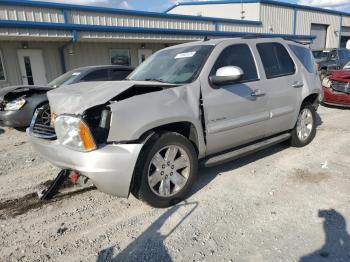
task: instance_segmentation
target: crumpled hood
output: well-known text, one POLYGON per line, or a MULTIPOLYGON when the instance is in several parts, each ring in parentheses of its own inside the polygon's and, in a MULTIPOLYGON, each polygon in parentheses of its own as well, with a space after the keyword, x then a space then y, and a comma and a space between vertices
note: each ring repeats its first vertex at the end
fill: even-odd
POLYGON ((125 91, 134 86, 139 86, 139 88, 144 88, 148 86, 158 86, 162 87, 167 86, 171 87, 172 85, 155 82, 141 81, 110 81, 106 82, 83 82, 57 88, 47 93, 47 94, 52 112, 58 115, 63 114, 72 114, 81 115, 88 109, 92 107, 104 104, 125 91))
POLYGON ((27 85, 29 86, 23 85, 19 85, 17 86, 11 86, 3 88, 0 88, 0 100, 4 100, 2 99, 6 96, 5 95, 11 92, 13 93, 17 93, 24 92, 32 90, 43 91, 47 91, 52 89, 52 87, 44 86, 37 86, 27 85))
POLYGON ((337 71, 332 71, 332 73, 329 78, 331 80, 339 81, 344 82, 350 82, 350 70, 339 70, 337 71))

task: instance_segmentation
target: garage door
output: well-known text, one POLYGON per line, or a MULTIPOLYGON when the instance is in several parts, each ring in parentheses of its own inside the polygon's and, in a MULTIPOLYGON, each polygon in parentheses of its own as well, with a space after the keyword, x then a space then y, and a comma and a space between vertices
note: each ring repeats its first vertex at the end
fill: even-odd
POLYGON ((341 43, 340 47, 345 47, 350 49, 350 27, 342 27, 341 36, 341 43))
POLYGON ((324 49, 326 46, 327 31, 328 25, 315 24, 311 24, 311 35, 316 36, 316 38, 313 43, 313 44, 310 45, 311 49, 316 50, 324 49))

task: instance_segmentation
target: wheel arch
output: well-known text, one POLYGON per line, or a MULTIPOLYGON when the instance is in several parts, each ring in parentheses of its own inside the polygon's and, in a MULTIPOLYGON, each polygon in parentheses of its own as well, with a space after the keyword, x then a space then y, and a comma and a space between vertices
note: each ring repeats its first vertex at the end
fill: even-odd
POLYGON ((145 132, 140 136, 140 140, 143 141, 148 141, 150 137, 154 134, 158 134, 164 132, 173 132, 178 133, 182 135, 188 139, 193 145, 197 153, 197 155, 200 155, 203 150, 204 150, 202 144, 201 144, 198 131, 196 127, 192 122, 186 121, 179 121, 175 122, 172 122, 153 127, 145 132))

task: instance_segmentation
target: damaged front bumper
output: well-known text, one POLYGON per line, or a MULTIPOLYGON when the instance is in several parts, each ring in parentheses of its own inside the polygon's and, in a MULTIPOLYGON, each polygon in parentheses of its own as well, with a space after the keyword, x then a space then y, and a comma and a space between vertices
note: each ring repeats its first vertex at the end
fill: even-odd
POLYGON ((1 111, 0 109, 0 126, 19 127, 25 127, 29 126, 33 113, 27 110, 7 111, 1 111))
POLYGON ((54 165, 62 169, 68 169, 76 171, 92 180, 95 186, 102 192, 120 197, 128 197, 130 191, 130 187, 135 166, 140 152, 142 148, 143 144, 112 144, 101 146, 96 150, 89 152, 81 152, 75 151, 59 144, 57 140, 47 140, 35 137, 28 129, 27 131, 31 143, 35 150, 45 159, 54 165))

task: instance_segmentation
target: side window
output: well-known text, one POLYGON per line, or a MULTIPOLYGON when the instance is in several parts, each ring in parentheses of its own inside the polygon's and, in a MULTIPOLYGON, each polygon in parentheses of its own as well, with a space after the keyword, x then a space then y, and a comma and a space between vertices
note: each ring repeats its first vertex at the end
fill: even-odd
POLYGON ((315 73, 315 68, 316 70, 315 63, 311 51, 307 48, 291 44, 289 46, 292 51, 296 56, 298 59, 304 66, 307 70, 307 71, 311 73, 315 73))
POLYGON ((215 64, 211 72, 211 75, 215 75, 216 72, 219 68, 227 66, 235 66, 239 67, 243 70, 244 74, 242 78, 241 82, 253 81, 258 80, 258 76, 256 67, 254 59, 250 49, 247 44, 239 44, 233 45, 228 47, 222 51, 215 64))
POLYGON ((337 60, 337 52, 338 51, 334 50, 330 52, 329 56, 329 60, 337 60))
POLYGON ((120 80, 124 80, 130 73, 132 71, 127 70, 113 69, 111 69, 110 72, 110 76, 112 81, 120 80))
POLYGON ((289 75, 293 75, 295 72, 295 66, 293 61, 284 46, 278 43, 261 43, 256 45, 261 58, 267 78, 269 79, 289 75))
POLYGON ((81 81, 107 81, 108 79, 108 70, 106 69, 100 69, 89 73, 84 77, 83 78, 81 81))

